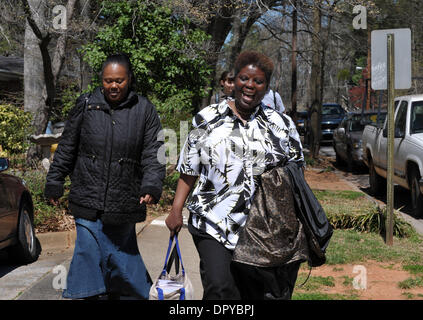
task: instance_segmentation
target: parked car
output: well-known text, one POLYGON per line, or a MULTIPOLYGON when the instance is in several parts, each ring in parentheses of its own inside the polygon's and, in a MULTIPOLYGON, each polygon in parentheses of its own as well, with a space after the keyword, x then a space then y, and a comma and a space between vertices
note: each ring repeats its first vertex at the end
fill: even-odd
POLYGON ((326 142, 332 142, 334 129, 335 130, 344 118, 346 114, 344 110, 341 105, 333 103, 326 103, 322 105, 321 133, 321 142, 325 143, 326 142))
POLYGON ((333 146, 336 156, 337 163, 346 163, 348 167, 348 171, 350 171, 356 166, 361 166, 365 163, 363 162, 362 139, 362 135, 366 124, 373 124, 375 125, 380 124, 382 125, 386 117, 386 110, 381 110, 379 114, 377 111, 354 112, 350 112, 341 122, 337 129, 334 130, 333 137, 333 146))
MULTIPOLYGON (((394 149, 394 160, 393 177, 394 183, 399 185, 404 188, 410 190, 410 196, 412 211, 415 216, 423 216, 423 105, 423 95, 409 95, 395 98, 394 149)), ((387 122, 385 118, 385 122, 383 127, 379 127, 371 125, 366 125, 362 137, 363 142, 364 162, 369 168, 369 175, 370 191, 374 194, 378 194, 386 190, 387 165, 387 147, 388 143, 387 134, 387 122)))
POLYGON ((36 238, 33 224, 34 218, 32 197, 23 180, 15 176, 3 172, 9 168, 9 163, 7 158, 0 158, 0 249, 7 249, 12 258, 21 263, 30 263, 37 260, 40 252, 40 246, 39 242, 36 238))

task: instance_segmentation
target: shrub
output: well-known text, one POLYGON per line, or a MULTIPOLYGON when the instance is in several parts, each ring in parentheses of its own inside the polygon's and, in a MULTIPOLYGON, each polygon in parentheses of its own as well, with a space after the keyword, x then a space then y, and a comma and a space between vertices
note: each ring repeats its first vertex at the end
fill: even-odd
MULTIPOLYGON (((328 219, 335 229, 352 229, 361 232, 370 232, 382 234, 386 233, 386 226, 387 212, 386 208, 382 209, 375 206, 374 209, 366 213, 357 214, 337 213, 328 213, 328 219)), ((393 235, 400 238, 409 237, 413 236, 415 232, 411 225, 402 219, 396 214, 394 214, 393 229, 393 235)))
POLYGON ((24 152, 29 145, 28 137, 30 133, 31 114, 15 106, 9 105, 0 105, 0 145, 3 151, 9 154, 15 154, 24 152))

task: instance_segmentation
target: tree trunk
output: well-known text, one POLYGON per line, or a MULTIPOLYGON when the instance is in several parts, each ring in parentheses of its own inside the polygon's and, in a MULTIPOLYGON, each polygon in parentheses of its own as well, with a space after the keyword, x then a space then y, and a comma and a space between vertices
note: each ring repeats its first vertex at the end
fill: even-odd
MULTIPOLYGON (((33 125, 34 134, 38 135, 44 133, 47 126, 50 111, 53 107, 56 91, 56 86, 66 53, 66 46, 67 36, 66 29, 59 37, 56 44, 53 63, 48 48, 51 38, 46 26, 46 12, 47 4, 45 0, 22 0, 26 16, 25 44, 24 53, 24 81, 25 109, 33 114, 32 127, 33 125)), ((41 157, 41 149, 35 145, 31 145, 27 153, 27 163, 30 164, 41 157)), ((67 17, 69 23, 75 6, 76 0, 69 0, 66 7, 67 17)))
MULTIPOLYGON (((225 16, 219 15, 215 15, 207 26, 205 32, 211 36, 212 50, 207 60, 208 64, 212 69, 212 74, 210 75, 210 79, 215 80, 216 76, 216 67, 218 60, 218 56, 226 38, 230 31, 232 26, 233 18, 224 18, 231 16, 233 12, 225 12, 225 16)), ((201 105, 196 105, 196 107, 193 112, 196 113, 201 109, 209 105, 212 97, 213 89, 210 85, 206 96, 202 100, 201 105)))
MULTIPOLYGON (((53 79, 52 79, 54 87, 56 87, 58 80, 66 55, 67 40, 68 36, 67 34, 67 30, 63 30, 61 34, 57 40, 56 47, 52 64, 52 69, 53 79)), ((69 22, 72 18, 76 2, 76 0, 68 0, 66 7, 66 18, 69 22)))
POLYGON ((310 149, 311 155, 314 159, 318 158, 320 146, 321 130, 322 91, 321 60, 321 44, 320 40, 321 26, 321 11, 319 5, 315 3, 313 10, 313 23, 312 46, 313 55, 312 60, 311 77, 310 81, 311 85, 310 92, 310 99, 311 103, 310 116, 311 127, 309 139, 310 149))
MULTIPOLYGON (((35 34, 28 21, 26 22, 24 52, 24 109, 30 112, 33 116, 31 124, 35 134, 39 134, 43 133, 48 117, 46 104, 48 97, 47 88, 45 84, 43 59, 40 47, 48 44, 46 39, 44 42, 35 34)), ((45 15, 45 7, 41 0, 29 0, 27 4, 33 8, 38 8, 33 19, 34 23, 41 26, 45 15)), ((35 160, 42 150, 35 145, 31 145, 27 153, 27 158, 28 164, 32 164, 32 160, 35 160)))
POLYGON ((237 57, 241 51, 246 38, 250 30, 253 25, 261 15, 261 12, 252 12, 247 18, 243 24, 242 22, 242 18, 241 14, 237 14, 234 18, 232 27, 233 41, 234 43, 232 47, 228 65, 228 70, 232 70, 234 66, 235 61, 237 57))
POLYGON ((298 14, 297 8, 298 2, 295 0, 293 2, 294 11, 293 9, 292 24, 292 52, 291 75, 291 117, 296 124, 297 122, 297 12, 298 14))

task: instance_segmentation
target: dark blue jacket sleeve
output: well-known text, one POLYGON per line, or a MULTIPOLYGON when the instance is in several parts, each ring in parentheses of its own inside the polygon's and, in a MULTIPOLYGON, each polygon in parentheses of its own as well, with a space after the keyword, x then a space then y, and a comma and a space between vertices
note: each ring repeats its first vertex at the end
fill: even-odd
POLYGON ((163 183, 166 171, 166 165, 164 157, 161 157, 159 153, 162 153, 161 147, 162 147, 164 143, 160 133, 162 129, 159 117, 155 108, 150 102, 147 102, 146 110, 144 139, 141 163, 143 172, 143 178, 141 188, 140 196, 150 194, 154 199, 154 203, 158 202, 161 196, 163 183))
POLYGON ((48 199, 52 198, 57 199, 63 195, 64 191, 63 187, 66 177, 72 172, 78 152, 80 129, 83 117, 83 113, 85 106, 85 100, 88 94, 84 94, 77 99, 75 107, 71 110, 59 143, 54 155, 53 161, 49 169, 46 179, 46 183, 44 193, 45 197, 48 199))

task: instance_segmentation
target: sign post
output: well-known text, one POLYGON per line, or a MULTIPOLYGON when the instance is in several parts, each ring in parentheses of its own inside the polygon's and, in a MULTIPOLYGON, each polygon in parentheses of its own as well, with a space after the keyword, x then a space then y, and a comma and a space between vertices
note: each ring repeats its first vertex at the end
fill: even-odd
POLYGON ((393 246, 393 231, 394 189, 393 181, 394 153, 394 117, 395 81, 395 54, 394 50, 395 46, 395 38, 394 34, 387 34, 387 55, 388 77, 387 81, 388 85, 388 118, 387 122, 388 126, 387 165, 387 209, 386 232, 386 245, 393 246))
POLYGON ((377 90, 388 90, 387 125, 388 132, 387 147, 387 209, 386 232, 386 244, 392 246, 393 242, 394 201, 394 184, 393 180, 394 174, 394 141, 395 137, 394 133, 395 129, 394 109, 395 89, 409 89, 411 86, 411 29, 391 29, 387 30, 376 30, 371 33, 371 50, 372 60, 371 71, 372 77, 371 81, 372 89, 377 90))

